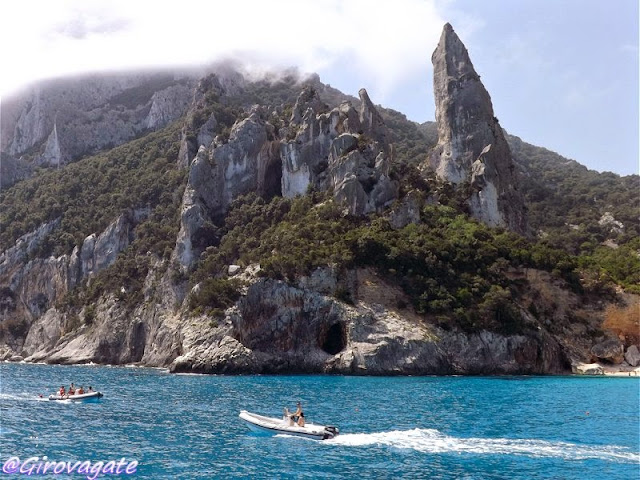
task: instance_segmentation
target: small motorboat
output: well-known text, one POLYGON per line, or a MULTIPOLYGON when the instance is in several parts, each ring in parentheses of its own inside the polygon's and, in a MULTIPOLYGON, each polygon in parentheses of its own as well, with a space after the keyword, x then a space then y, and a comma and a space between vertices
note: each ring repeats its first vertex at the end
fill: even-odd
POLYGON ((94 401, 99 399, 103 397, 103 394, 99 392, 89 392, 81 394, 67 395, 62 396, 58 394, 49 396, 49 400, 56 401, 94 401))
POLYGON ((309 423, 306 423, 305 426, 291 425, 289 418, 285 417, 279 418, 268 417, 242 410, 238 416, 245 421, 250 429, 261 432, 268 432, 272 434, 284 434, 298 436, 320 440, 331 439, 339 434, 338 428, 333 426, 326 426, 309 423))

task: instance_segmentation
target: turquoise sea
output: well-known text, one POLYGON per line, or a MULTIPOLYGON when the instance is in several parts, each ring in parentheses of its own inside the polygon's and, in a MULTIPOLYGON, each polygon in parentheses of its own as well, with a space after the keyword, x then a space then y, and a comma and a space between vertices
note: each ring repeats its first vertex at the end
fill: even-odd
MULTIPOLYGON (((110 462, 139 462, 133 474, 122 473, 118 478, 151 479, 274 478, 547 479, 640 479, 640 383, 637 378, 524 377, 382 377, 304 376, 221 376, 171 375, 162 370, 120 367, 0 364, 0 459, 3 469, 0 478, 93 478, 93 474, 11 474, 10 458, 44 462, 110 462), (308 422, 338 425, 342 433, 335 440, 319 441, 287 436, 259 436, 249 431, 237 417, 241 409, 279 417, 284 406, 293 409, 297 400, 302 401, 308 422), (99 402, 86 404, 54 402, 38 398, 71 383, 94 386, 106 395, 99 402)), ((102 472, 96 478, 117 477, 102 472)))

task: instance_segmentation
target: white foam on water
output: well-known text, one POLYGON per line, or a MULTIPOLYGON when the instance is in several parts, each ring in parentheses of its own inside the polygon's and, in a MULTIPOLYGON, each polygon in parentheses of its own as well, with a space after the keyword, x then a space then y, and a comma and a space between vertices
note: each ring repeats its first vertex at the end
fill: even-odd
POLYGON ((617 462, 632 463, 640 463, 640 454, 626 447, 611 445, 582 445, 565 442, 549 441, 533 439, 483 438, 462 438, 445 435, 434 429, 415 429, 411 430, 382 432, 375 433, 343 434, 321 443, 325 444, 357 447, 361 446, 378 445, 404 449, 409 449, 421 452, 438 454, 445 453, 456 453, 521 455, 535 457, 553 457, 572 460, 598 459, 617 462))
POLYGON ((16 394, 0 393, 0 400, 26 401, 37 401, 48 400, 48 393, 45 395, 43 392, 43 398, 39 398, 38 394, 28 393, 20 393, 16 394))

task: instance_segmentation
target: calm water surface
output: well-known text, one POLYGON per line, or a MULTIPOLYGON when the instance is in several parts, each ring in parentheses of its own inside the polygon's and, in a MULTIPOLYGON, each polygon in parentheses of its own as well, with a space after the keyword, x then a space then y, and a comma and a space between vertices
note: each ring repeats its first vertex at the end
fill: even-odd
MULTIPOLYGON (((639 380, 630 378, 516 377, 483 378, 439 377, 239 376, 170 375, 162 370, 93 366, 63 366, 0 364, 0 460, 3 464, 13 455, 23 460, 33 456, 59 462, 138 460, 136 473, 118 478, 147 479, 285 478, 572 479, 640 479, 639 380), (302 400, 308 422, 338 425, 342 434, 334 440, 317 441, 287 436, 259 436, 249 431, 237 417, 241 409, 279 417, 284 406, 293 409, 297 400, 302 400), (38 398, 71 383, 94 386, 106 395, 100 402, 87 404, 52 402, 38 398)), ((55 478, 86 478, 86 474, 31 476, 0 473, 0 479, 55 478)), ((97 478, 116 478, 111 474, 97 478)))

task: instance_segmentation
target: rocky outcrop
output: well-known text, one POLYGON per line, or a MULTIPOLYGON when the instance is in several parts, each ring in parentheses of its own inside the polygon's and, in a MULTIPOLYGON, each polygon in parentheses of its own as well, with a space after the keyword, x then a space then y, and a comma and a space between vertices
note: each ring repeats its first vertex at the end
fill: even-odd
POLYGON ((598 221, 598 224, 603 227, 609 229, 609 232, 618 234, 623 233, 624 229, 624 224, 614 218, 613 214, 609 212, 605 212, 598 221))
POLYGON ((189 351, 176 359, 171 366, 173 372, 240 373, 314 372, 378 375, 401 374, 474 374, 487 373, 504 374, 565 372, 568 366, 560 345, 547 334, 507 336, 489 332, 470 334, 448 332, 427 324, 417 324, 377 304, 350 306, 317 292, 291 286, 279 281, 261 279, 252 284, 237 306, 229 310, 215 329, 209 329, 208 336, 200 333, 190 340, 189 351))
POLYGON ((20 237, 15 243, 15 245, 0 253, 0 276, 4 275, 19 267, 39 246, 42 241, 60 224, 60 219, 54 220, 43 224, 35 230, 20 237))
POLYGON ((210 98, 218 99, 223 96, 235 95, 239 93, 246 82, 245 78, 238 72, 219 65, 215 73, 208 74, 199 80, 193 90, 191 100, 186 119, 181 132, 181 138, 177 161, 178 166, 188 167, 200 147, 210 148, 215 135, 217 124, 215 114, 210 111, 210 98))
POLYGON ((199 151, 191 166, 188 184, 183 195, 181 210, 181 223, 172 258, 185 268, 189 268, 198 257, 202 250, 198 239, 198 235, 205 225, 209 216, 206 206, 206 200, 212 197, 214 193, 209 190, 208 185, 213 176, 206 149, 203 145, 199 151))
POLYGON ((344 123, 349 117, 357 119, 357 114, 350 104, 343 104, 340 108, 325 112, 329 108, 318 99, 315 90, 307 88, 299 96, 293 109, 289 136, 293 136, 292 140, 283 142, 281 148, 282 170, 281 190, 284 197, 292 197, 306 193, 310 185, 325 190, 327 185, 327 172, 329 151, 333 140, 340 134, 344 132, 344 123))
POLYGON ((604 375, 604 368, 597 363, 588 364, 580 363, 572 367, 572 373, 582 375, 604 375))
POLYGON ((131 211, 120 216, 113 222, 99 235, 93 234, 85 238, 81 250, 72 252, 72 261, 70 267, 73 268, 76 266, 73 260, 77 257, 79 260, 79 271, 78 279, 83 279, 102 270, 115 262, 117 255, 129 245, 133 239, 133 229, 134 225, 131 211))
POLYGON ((256 192, 260 195, 268 197, 281 192, 278 183, 280 171, 279 142, 275 140, 274 127, 264 120, 262 110, 258 108, 252 110, 247 118, 235 124, 231 131, 229 140, 226 144, 215 147, 211 151, 212 167, 214 171, 213 180, 216 196, 208 206, 212 216, 219 216, 226 212, 233 199, 250 192, 256 192))
POLYGON ((345 206, 345 210, 352 215, 360 215, 377 211, 389 206, 398 196, 398 185, 389 178, 389 168, 393 153, 390 136, 380 115, 373 105, 364 89, 360 90, 361 107, 359 113, 348 103, 343 103, 340 107, 324 113, 327 107, 319 101, 314 90, 308 87, 300 95, 293 110, 291 122, 296 134, 295 139, 282 144, 282 195, 289 197, 304 194, 310 186, 320 190, 332 189, 336 200, 345 206))
POLYGON ((628 347, 624 355, 625 360, 631 367, 636 367, 640 365, 640 351, 637 345, 632 345, 628 347))
POLYGON ((446 24, 437 47, 432 56, 434 72, 434 89, 438 135, 438 143, 428 159, 428 166, 443 180, 453 183, 460 188, 467 184, 470 192, 468 202, 472 216, 491 226, 504 227, 519 233, 527 233, 526 212, 515 165, 503 132, 493 111, 491 100, 472 64, 467 51, 450 24, 446 24))
POLYGON ((59 328, 59 318, 54 315, 46 316, 46 312, 69 291, 85 279, 114 263, 118 254, 133 241, 134 213, 129 211, 114 221, 100 235, 92 234, 86 238, 81 248, 76 247, 70 255, 55 257, 28 259, 39 245, 58 225, 59 221, 44 224, 36 230, 21 237, 14 246, 0 254, 0 285, 6 285, 6 296, 11 299, 11 308, 4 308, 3 315, 5 321, 24 322, 29 333, 21 338, 4 338, 5 342, 13 343, 20 346, 24 342, 32 347, 37 344, 47 345, 56 337, 50 335, 59 328), (35 334, 38 340, 33 340, 35 334))
POLYGON ((21 352, 27 361, 70 364, 91 362, 107 364, 140 363, 150 366, 166 366, 181 353, 179 329, 180 322, 174 309, 176 295, 167 275, 159 276, 157 268, 162 265, 158 263, 151 268, 144 285, 144 301, 131 311, 114 296, 106 296, 90 308, 84 308, 79 316, 64 314, 52 308, 32 324, 21 352))
POLYGON ((184 267, 189 268, 200 253, 202 248, 198 239, 206 223, 219 218, 224 214, 234 199, 241 195, 254 192, 266 197, 280 193, 280 171, 279 142, 274 139, 273 126, 263 119, 260 110, 256 109, 245 119, 236 123, 233 128, 228 142, 222 145, 212 144, 207 148, 202 144, 190 167, 189 180, 184 195, 181 210, 181 227, 173 257, 184 267))
POLYGON ((423 202, 417 191, 409 191, 402 199, 399 203, 389 210, 389 221, 391 226, 395 229, 401 229, 410 224, 416 224, 420 223, 420 212, 423 202))
POLYGON ((616 338, 612 338, 603 341, 595 345, 591 349, 591 353, 599 359, 615 364, 621 363, 624 359, 624 348, 622 343, 616 338))
POLYGON ((167 125, 176 119, 184 113, 189 105, 192 92, 192 85, 190 81, 173 85, 161 90, 154 92, 151 99, 151 106, 145 121, 146 128, 152 130, 157 130, 167 125))
POLYGON ((54 122, 53 130, 49 136, 45 145, 44 152, 38 160, 39 164, 54 166, 60 166, 63 160, 63 157, 57 132, 57 124, 54 122))

